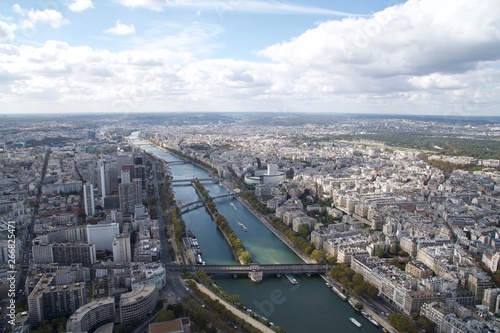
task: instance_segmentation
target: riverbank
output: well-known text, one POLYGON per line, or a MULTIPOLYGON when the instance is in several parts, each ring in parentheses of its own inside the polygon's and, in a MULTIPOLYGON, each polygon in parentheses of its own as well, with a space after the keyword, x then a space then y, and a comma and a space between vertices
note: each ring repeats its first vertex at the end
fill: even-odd
POLYGON ((298 256, 306 263, 315 263, 315 261, 310 258, 301 251, 295 247, 281 231, 274 227, 267 217, 257 211, 242 198, 240 197, 234 197, 243 205, 257 218, 272 232, 298 256))
POLYGON ((193 280, 196 284, 200 291, 207 295, 211 298, 220 302, 227 309, 232 313, 251 325, 256 328, 265 333, 276 333, 275 331, 253 318, 248 314, 241 311, 230 304, 221 298, 216 295, 211 291, 203 285, 193 280))

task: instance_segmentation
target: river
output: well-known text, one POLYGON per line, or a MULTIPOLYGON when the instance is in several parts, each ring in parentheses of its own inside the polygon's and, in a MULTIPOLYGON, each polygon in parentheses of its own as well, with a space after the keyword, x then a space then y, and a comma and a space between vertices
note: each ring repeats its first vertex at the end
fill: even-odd
MULTIPOLYGON (((301 275, 295 276, 300 283, 293 285, 284 277, 265 275, 262 283, 254 283, 249 278, 226 276, 216 276, 213 280, 229 294, 238 294, 247 307, 290 333, 321 332, 378 332, 382 330, 373 325, 327 288, 323 279, 316 275, 301 275), (363 325, 358 329, 348 318, 353 317, 363 325)), ((281 264, 303 263, 303 261, 247 209, 236 200, 230 197, 215 200, 219 213, 224 215, 233 229, 253 258, 254 262, 265 264, 281 264), (244 231, 240 223, 246 226, 248 231, 244 231)), ((204 208, 200 207, 184 213, 182 217, 186 224, 186 229, 194 232, 200 245, 203 259, 207 264, 236 264, 229 246, 204 208)), ((170 165, 173 180, 210 177, 206 171, 191 164, 170 165)), ((174 195, 177 201, 187 203, 199 200, 193 186, 173 185, 174 195)), ((140 141, 135 144, 141 144, 141 148, 169 162, 181 160, 169 153, 140 141)), ((215 184, 203 184, 211 195, 215 196, 228 193, 223 186, 215 184)))

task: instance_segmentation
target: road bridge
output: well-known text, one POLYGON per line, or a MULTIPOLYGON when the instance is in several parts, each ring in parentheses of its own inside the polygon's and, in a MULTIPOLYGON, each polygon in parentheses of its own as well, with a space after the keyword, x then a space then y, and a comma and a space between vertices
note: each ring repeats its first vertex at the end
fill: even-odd
POLYGON ((185 161, 165 161, 163 162, 167 164, 168 165, 178 165, 187 164, 191 164, 191 162, 185 161))
POLYGON ((190 179, 181 179, 169 180, 169 182, 173 184, 178 183, 184 183, 188 182, 189 183, 193 183, 198 181, 201 182, 210 182, 214 183, 219 182, 219 180, 214 178, 192 178, 190 179))
POLYGON ((166 270, 177 270, 191 272, 204 271, 208 274, 246 274, 257 271, 267 274, 287 274, 285 273, 295 274, 310 273, 308 274, 323 273, 321 274, 328 273, 333 265, 329 264, 252 264, 248 265, 166 265, 166 270))

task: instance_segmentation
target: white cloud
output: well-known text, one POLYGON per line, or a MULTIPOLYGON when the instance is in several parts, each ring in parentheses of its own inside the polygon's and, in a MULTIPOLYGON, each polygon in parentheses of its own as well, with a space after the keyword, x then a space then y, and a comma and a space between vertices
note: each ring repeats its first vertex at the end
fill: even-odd
POLYGON ((71 11, 76 12, 80 12, 85 11, 85 10, 94 8, 93 4, 91 0, 75 0, 75 1, 69 4, 68 3, 68 7, 71 11))
POLYGON ((22 16, 25 16, 27 12, 26 10, 21 8, 19 4, 14 4, 13 7, 13 11, 18 14, 22 16))
POLYGON ((480 5, 476 6, 465 0, 443 0, 438 3, 428 0, 409 0, 404 4, 390 7, 367 18, 346 19, 321 23, 318 27, 310 30, 290 41, 270 46, 257 54, 278 62, 309 68, 319 68, 329 73, 344 73, 377 77, 404 75, 425 75, 437 72, 460 72, 472 69, 482 62, 500 59, 500 2, 493 0, 482 1, 480 5))
MULTIPOLYGON (((444 12, 434 0, 409 0, 404 4, 388 8, 369 17, 325 22, 287 42, 269 46, 259 52, 264 60, 259 62, 228 59, 198 59, 210 53, 210 42, 224 30, 218 25, 194 24, 162 38, 133 38, 131 43, 136 49, 114 52, 84 46, 76 47, 64 42, 50 41, 38 46, 0 44, 0 79, 9 83, 0 86, 0 100, 3 106, 20 111, 37 106, 37 110, 76 110, 80 107, 100 111, 127 110, 131 111, 248 110, 282 111, 405 112, 422 114, 497 115, 500 102, 500 5, 497 0, 484 0, 477 4, 462 0, 440 0, 448 10, 444 12)), ((161 26, 158 31, 147 31, 149 37, 167 29, 161 26)))
POLYGON ((15 37, 14 31, 18 28, 17 27, 15 24, 11 24, 1 21, 0 22, 0 41, 9 40, 13 40, 15 37))
POLYGON ((58 11, 51 9, 41 10, 37 10, 31 9, 28 13, 28 17, 31 22, 35 24, 39 22, 48 24, 52 26, 53 28, 57 28, 64 24, 69 22, 63 18, 62 14, 58 11))
POLYGON ((161 11, 165 8, 188 8, 203 9, 215 11, 220 14, 227 12, 265 13, 266 14, 292 14, 342 16, 365 16, 362 15, 332 10, 311 6, 293 4, 289 2, 277 1, 251 0, 207 0, 203 1, 197 0, 185 0, 181 1, 173 0, 116 0, 121 4, 128 7, 141 7, 156 11, 161 11))
POLYGON ((119 20, 117 20, 115 26, 104 31, 105 33, 109 33, 119 35, 126 35, 131 34, 135 32, 135 28, 133 24, 129 25, 124 24, 119 20))

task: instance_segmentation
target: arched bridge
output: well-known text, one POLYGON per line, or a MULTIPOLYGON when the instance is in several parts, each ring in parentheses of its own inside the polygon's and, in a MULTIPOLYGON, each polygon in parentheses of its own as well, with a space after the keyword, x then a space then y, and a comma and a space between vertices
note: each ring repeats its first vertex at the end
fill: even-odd
MULTIPOLYGON (((182 203, 177 207, 181 209, 181 210, 190 206, 204 203, 204 200, 201 199, 199 200, 187 203, 182 203)), ((221 198, 230 197, 235 197, 241 195, 240 193, 234 193, 230 194, 227 194, 211 197, 212 199, 213 200, 221 198)))
POLYGON ((178 270, 190 272, 204 271, 208 274, 246 274, 257 271, 267 274, 284 274, 289 273, 293 274, 310 273, 312 274, 317 273, 327 273, 333 265, 329 264, 252 264, 248 265, 167 265, 164 267, 168 270, 178 270))

